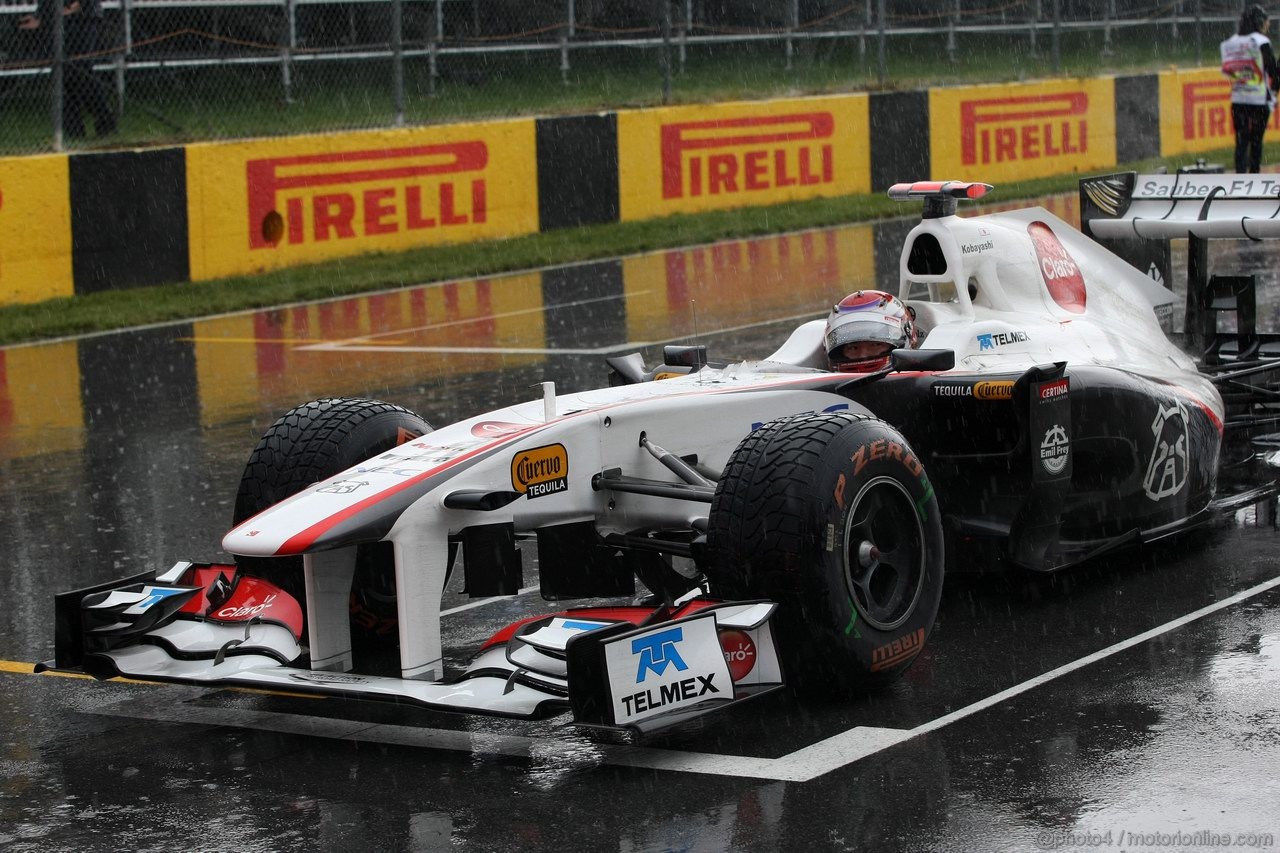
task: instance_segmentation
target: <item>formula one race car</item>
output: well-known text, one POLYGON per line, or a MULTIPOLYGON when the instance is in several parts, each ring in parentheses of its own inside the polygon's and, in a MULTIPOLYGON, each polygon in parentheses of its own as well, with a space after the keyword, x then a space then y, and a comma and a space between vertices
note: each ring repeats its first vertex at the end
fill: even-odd
POLYGON ((944 571, 997 561, 1035 571, 1054 571, 1123 544, 1147 542, 1205 521, 1214 499, 1225 407, 1214 385, 1166 336, 1174 295, 1041 207, 960 219, 955 204, 985 194, 986 184, 930 182, 896 185, 890 195, 924 202, 924 217, 907 238, 900 257, 901 298, 914 310, 922 345, 894 352, 890 366, 865 375, 829 371, 822 319, 804 323, 772 356, 757 362, 711 365, 703 347, 667 348, 664 366, 648 370, 639 355, 610 358, 612 386, 523 403, 436 429, 401 407, 365 400, 320 400, 295 408, 272 426, 250 458, 236 503, 236 525, 222 541, 238 565, 190 565, 58 596, 57 665, 99 675, 322 692, 410 701, 445 710, 533 717, 569 707, 579 724, 653 729, 778 688, 785 677, 801 689, 848 692, 887 683, 907 670, 926 642, 939 607, 944 571), (646 604, 573 610, 519 623, 493 637, 464 674, 445 678, 440 596, 457 561, 471 596, 513 595, 523 583, 520 543, 536 543, 541 593, 549 600, 636 596, 636 577, 652 594, 646 604), (362 645, 382 640, 399 651, 392 673, 360 668, 362 645))

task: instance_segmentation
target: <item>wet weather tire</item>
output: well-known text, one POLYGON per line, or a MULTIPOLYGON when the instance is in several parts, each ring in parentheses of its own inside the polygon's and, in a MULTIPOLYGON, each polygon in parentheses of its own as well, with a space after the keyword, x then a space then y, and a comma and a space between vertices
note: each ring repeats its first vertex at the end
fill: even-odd
MULTIPOLYGON (((400 444, 432 431, 426 421, 408 409, 379 401, 347 398, 315 400, 291 409, 267 429, 248 461, 235 500, 234 525, 322 480, 400 444)), ((381 645, 395 642, 397 635, 394 564, 390 543, 359 545, 352 597, 352 640, 381 645)), ((271 581, 296 598, 306 614, 302 557, 260 558, 239 556, 236 563, 240 571, 271 581)))
POLYGON ((944 574, 943 536, 937 501, 923 467, 902 435, 882 421, 866 415, 842 412, 800 415, 771 422, 745 438, 735 450, 717 487, 709 518, 706 570, 717 596, 736 599, 769 598, 781 605, 774 621, 788 680, 802 692, 836 694, 878 687, 900 677, 921 650, 938 613, 944 574))

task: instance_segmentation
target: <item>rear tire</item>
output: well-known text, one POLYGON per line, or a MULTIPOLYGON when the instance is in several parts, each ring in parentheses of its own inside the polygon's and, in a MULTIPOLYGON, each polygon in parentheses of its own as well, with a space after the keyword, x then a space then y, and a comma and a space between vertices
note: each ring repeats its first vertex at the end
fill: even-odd
MULTIPOLYGON (((264 434, 248 460, 236 497, 233 518, 233 526, 311 485, 432 430, 425 420, 406 408, 374 400, 347 398, 326 398, 300 405, 281 416, 264 434)), ((390 542, 359 545, 351 600, 353 641, 377 645, 390 645, 398 639, 393 555, 390 542)), ((301 556, 270 558, 236 556, 238 571, 271 581, 297 599, 306 617, 306 599, 301 556)))
POLYGON ((789 682, 806 693, 843 693, 881 686, 901 676, 920 652, 936 618, 943 586, 944 552, 942 526, 936 498, 922 466, 904 438, 889 425, 870 416, 839 412, 801 415, 772 422, 748 435, 733 453, 716 490, 709 517, 707 571, 714 592, 725 598, 768 598, 780 604, 775 623, 789 682))

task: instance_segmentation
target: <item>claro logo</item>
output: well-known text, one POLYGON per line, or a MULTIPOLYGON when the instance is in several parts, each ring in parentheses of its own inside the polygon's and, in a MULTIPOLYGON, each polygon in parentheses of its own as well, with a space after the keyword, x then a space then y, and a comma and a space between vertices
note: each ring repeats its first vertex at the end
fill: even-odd
POLYGON ((962 101, 960 109, 962 164, 970 165, 1029 160, 1084 153, 1088 150, 1087 116, 1089 101, 1087 92, 1067 92, 1058 94, 962 101))
POLYGON ((668 199, 758 191, 795 186, 834 183, 834 155, 831 141, 835 124, 833 115, 829 111, 771 116, 755 116, 707 121, 666 124, 661 127, 662 197, 668 199))
MULTIPOLYGON (((1223 80, 1191 82, 1182 84, 1182 129, 1184 141, 1207 139, 1229 140, 1233 135, 1230 113, 1230 82, 1223 80)), ((1268 125, 1269 129, 1280 129, 1280 111, 1273 111, 1268 125)))
POLYGON ((567 490, 568 457, 566 448, 560 444, 553 444, 520 452, 512 459, 511 468, 512 485, 514 489, 532 499, 560 492, 567 490))
POLYGON ((249 160, 246 164, 250 249, 271 249, 283 242, 291 244, 337 240, 487 222, 486 170, 489 150, 481 139, 454 143, 249 160))

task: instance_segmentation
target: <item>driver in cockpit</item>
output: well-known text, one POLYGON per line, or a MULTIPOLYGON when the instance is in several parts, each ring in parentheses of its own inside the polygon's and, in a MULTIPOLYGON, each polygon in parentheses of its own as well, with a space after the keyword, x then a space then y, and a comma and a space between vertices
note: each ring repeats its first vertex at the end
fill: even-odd
POLYGON ((840 372, 869 373, 889 367, 891 350, 916 347, 918 342, 913 310, 889 293, 877 290, 863 290, 850 294, 834 305, 826 324, 824 340, 831 370, 840 372))

